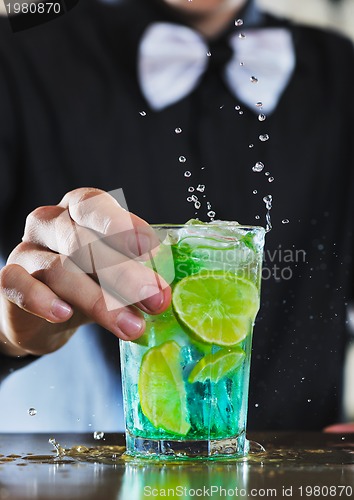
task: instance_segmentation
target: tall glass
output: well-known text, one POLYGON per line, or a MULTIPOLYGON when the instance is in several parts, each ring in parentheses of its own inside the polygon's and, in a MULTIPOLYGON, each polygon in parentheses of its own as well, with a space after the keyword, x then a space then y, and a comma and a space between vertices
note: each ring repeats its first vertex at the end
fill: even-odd
POLYGON ((195 222, 179 226, 153 226, 161 245, 151 255, 150 261, 146 263, 172 285, 172 304, 166 312, 156 316, 145 315, 147 327, 143 336, 136 342, 120 341, 122 377, 126 432, 127 454, 155 458, 212 458, 237 457, 247 454, 249 446, 246 436, 246 426, 251 348, 253 326, 259 306, 261 271, 265 230, 260 227, 245 227, 233 222, 215 222, 206 224, 195 222))

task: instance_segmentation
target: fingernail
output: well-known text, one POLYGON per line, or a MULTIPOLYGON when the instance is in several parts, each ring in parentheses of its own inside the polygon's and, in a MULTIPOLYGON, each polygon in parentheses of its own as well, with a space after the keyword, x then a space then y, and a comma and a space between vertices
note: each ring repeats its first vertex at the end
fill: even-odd
POLYGON ((151 285, 145 285, 141 290, 141 301, 144 306, 151 311, 155 311, 159 309, 162 304, 164 299, 163 294, 159 288, 155 286, 151 285))
POLYGON ((59 299, 54 299, 52 303, 51 310, 52 314, 59 319, 64 319, 68 318, 71 314, 72 312, 72 308, 68 304, 63 301, 59 299))
POLYGON ((117 322, 118 326, 121 331, 125 334, 129 336, 130 335, 135 335, 139 334, 142 330, 144 326, 144 320, 136 316, 130 312, 124 310, 118 315, 117 322))

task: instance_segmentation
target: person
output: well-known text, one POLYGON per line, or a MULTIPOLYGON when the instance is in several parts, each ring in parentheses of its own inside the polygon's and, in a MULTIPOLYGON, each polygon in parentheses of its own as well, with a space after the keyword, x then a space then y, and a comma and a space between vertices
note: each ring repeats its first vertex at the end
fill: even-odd
POLYGON ((2 411, 0 417, 1 430, 70 430, 85 429, 117 430, 121 413, 117 377, 119 366, 116 339, 133 340, 144 333, 143 312, 160 313, 170 304, 169 286, 156 287, 155 276, 135 267, 137 257, 155 246, 149 223, 183 222, 191 218, 233 220, 268 225, 262 286, 262 302, 254 333, 249 409, 249 429, 320 429, 341 420, 342 363, 348 338, 346 319, 347 307, 353 297, 353 230, 354 156, 351 88, 354 74, 354 54, 351 42, 335 33, 300 25, 260 12, 252 0, 136 0, 108 2, 85 0, 64 16, 34 28, 13 33, 6 18, 0 25, 0 160, 3 191, 0 202, 2 255, 9 256, 1 274, 1 340, 2 411), (94 234, 102 268, 117 258, 123 265, 110 284, 122 298, 113 309, 107 309, 88 250, 94 234), (107 331, 74 334, 79 325, 95 323, 107 331), (117 199, 106 193, 122 189, 117 199))

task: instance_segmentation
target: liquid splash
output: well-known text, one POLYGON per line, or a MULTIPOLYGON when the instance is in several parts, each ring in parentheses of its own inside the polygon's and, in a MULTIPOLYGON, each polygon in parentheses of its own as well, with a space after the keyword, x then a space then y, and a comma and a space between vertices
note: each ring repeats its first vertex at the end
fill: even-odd
POLYGON ((271 194, 267 194, 263 199, 264 203, 265 203, 267 212, 266 213, 266 232, 268 232, 272 229, 271 216, 270 212, 271 212, 272 207, 272 203, 273 199, 271 194))

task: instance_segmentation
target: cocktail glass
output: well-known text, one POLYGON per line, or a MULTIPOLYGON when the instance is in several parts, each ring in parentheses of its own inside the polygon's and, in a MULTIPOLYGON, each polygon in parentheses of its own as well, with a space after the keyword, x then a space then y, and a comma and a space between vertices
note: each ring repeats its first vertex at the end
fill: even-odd
POLYGON ((246 227, 233 222, 214 222, 207 224, 195 221, 179 226, 152 226, 161 244, 146 263, 172 285, 172 305, 163 313, 155 316, 145 315, 147 327, 143 336, 135 342, 120 341, 121 360, 127 451, 129 455, 163 459, 174 459, 242 457, 249 452, 249 443, 246 437, 246 426, 252 334, 259 303, 263 251, 265 231, 262 227, 246 227))

